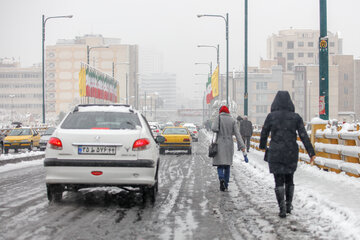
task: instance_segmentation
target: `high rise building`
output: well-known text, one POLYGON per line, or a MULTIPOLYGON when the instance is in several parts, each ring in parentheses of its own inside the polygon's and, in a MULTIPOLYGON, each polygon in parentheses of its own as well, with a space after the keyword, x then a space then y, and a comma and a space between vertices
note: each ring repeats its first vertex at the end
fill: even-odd
MULTIPOLYGON (((151 74, 141 74, 140 91, 139 93, 142 99, 146 95, 148 96, 152 94, 156 93, 163 103, 161 108, 171 110, 177 109, 176 104, 176 74, 166 73, 155 73, 151 74)), ((144 100, 140 100, 140 102, 144 102, 144 100)))
MULTIPOLYGON (((283 66, 283 71, 293 71, 294 66, 301 65, 318 64, 319 60, 318 53, 318 43, 320 34, 318 30, 292 29, 285 30, 281 30, 278 34, 274 34, 268 38, 267 43, 267 59, 278 59, 279 64, 283 66)), ((329 55, 335 55, 342 54, 342 40, 337 33, 335 34, 328 32, 329 41, 329 55)))
POLYGON ((136 107, 138 102, 138 45, 132 45, 122 44, 119 38, 105 38, 100 35, 86 35, 75 39, 65 40, 58 40, 56 45, 47 46, 45 59, 46 65, 46 112, 50 115, 52 114, 57 115, 61 112, 68 112, 73 105, 80 103, 78 75, 80 70, 81 62, 86 63, 89 59, 89 65, 98 69, 112 76, 119 81, 120 91, 120 96, 119 101, 124 104, 128 97, 128 103, 136 107), (89 52, 86 50, 89 45, 89 52))

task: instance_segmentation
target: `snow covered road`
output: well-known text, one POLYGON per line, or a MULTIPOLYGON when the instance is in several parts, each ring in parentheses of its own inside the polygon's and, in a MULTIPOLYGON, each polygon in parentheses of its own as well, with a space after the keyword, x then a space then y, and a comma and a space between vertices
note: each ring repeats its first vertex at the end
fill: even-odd
POLYGON ((269 174, 266 163, 262 159, 264 153, 252 150, 249 154, 250 163, 245 163, 241 154, 237 151, 231 171, 229 192, 220 192, 216 171, 207 155, 209 136, 201 132, 199 143, 194 143, 194 150, 192 156, 184 154, 167 154, 161 156, 159 191, 155 205, 148 203, 144 205, 139 194, 125 192, 115 188, 88 189, 77 193, 66 193, 61 203, 49 204, 46 197, 42 159, 24 163, 10 164, 0 167, 0 239, 360 239, 359 225, 360 201, 360 179, 325 172, 301 163, 295 176, 296 185, 293 214, 284 219, 277 217, 278 209, 275 198, 273 177, 269 174))

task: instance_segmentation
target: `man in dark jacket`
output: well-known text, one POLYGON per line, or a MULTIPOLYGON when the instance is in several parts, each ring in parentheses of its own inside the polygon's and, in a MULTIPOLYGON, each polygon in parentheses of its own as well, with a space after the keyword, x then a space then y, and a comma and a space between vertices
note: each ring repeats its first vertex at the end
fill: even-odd
POLYGON ((240 133, 246 146, 247 150, 247 152, 249 152, 250 146, 250 140, 253 133, 253 129, 252 122, 248 120, 247 116, 244 116, 244 118, 241 122, 240 120, 240 133))
POLYGON ((292 207, 292 202, 294 191, 293 175, 296 170, 297 166, 299 151, 297 140, 297 132, 307 151, 312 163, 315 158, 315 153, 304 126, 302 118, 295 112, 295 108, 288 92, 279 90, 271 106, 271 113, 269 113, 264 123, 261 133, 259 149, 267 149, 267 140, 270 132, 271 134, 271 140, 266 156, 269 165, 270 173, 274 173, 275 185, 275 192, 280 210, 279 216, 283 218, 286 217, 286 213, 291 213, 292 207), (286 195, 286 203, 284 199, 286 195))

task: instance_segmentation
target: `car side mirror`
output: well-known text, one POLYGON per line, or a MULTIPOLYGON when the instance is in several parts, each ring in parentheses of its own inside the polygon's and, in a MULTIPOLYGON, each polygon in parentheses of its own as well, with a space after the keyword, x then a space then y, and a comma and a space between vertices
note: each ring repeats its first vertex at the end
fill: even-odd
POLYGON ((155 140, 157 141, 155 142, 162 144, 160 143, 164 143, 166 139, 164 138, 166 137, 160 136, 156 136, 155 140))

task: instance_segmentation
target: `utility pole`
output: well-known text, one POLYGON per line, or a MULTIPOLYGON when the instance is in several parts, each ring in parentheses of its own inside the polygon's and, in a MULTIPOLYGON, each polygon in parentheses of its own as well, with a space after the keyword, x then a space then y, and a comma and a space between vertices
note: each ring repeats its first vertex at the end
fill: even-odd
POLYGON ((248 0, 245 0, 245 36, 244 56, 245 58, 244 63, 245 67, 244 65, 244 116, 248 116, 248 0))
POLYGON ((319 107, 319 115, 321 119, 328 120, 329 118, 329 90, 328 67, 328 47, 327 24, 327 11, 326 0, 320 0, 320 26, 319 49, 319 107))

